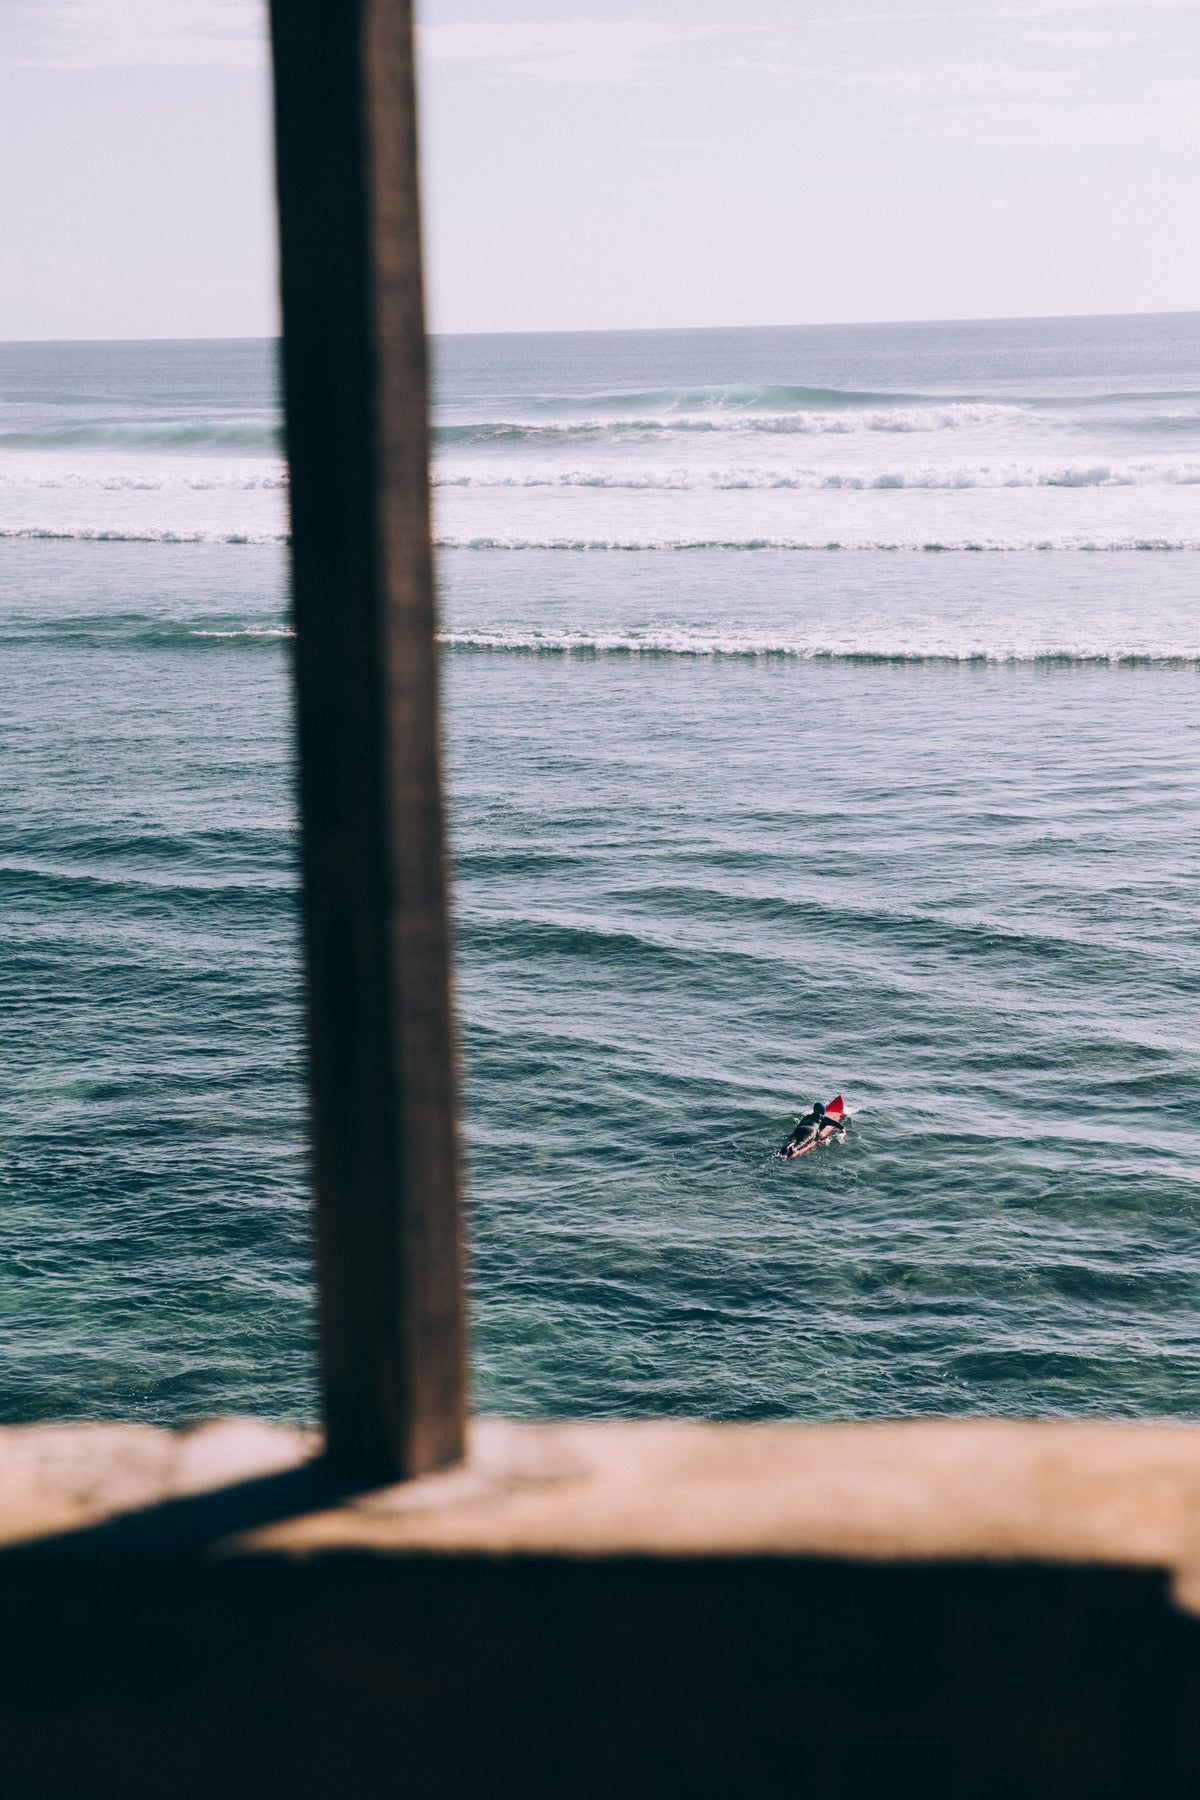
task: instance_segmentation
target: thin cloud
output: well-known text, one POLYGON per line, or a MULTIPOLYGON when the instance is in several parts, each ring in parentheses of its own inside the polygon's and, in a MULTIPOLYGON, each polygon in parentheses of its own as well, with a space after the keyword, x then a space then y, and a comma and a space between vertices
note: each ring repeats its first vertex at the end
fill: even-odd
POLYGON ((9 46, 2 59, 11 65, 74 69, 133 67, 211 67, 258 70, 267 62, 268 26, 265 0, 42 0, 36 5, 18 5, 6 17, 9 46))
POLYGON ((832 73, 828 66, 782 59, 737 56, 724 59, 721 66, 732 71, 751 73, 763 73, 778 77, 791 78, 795 77, 808 78, 815 77, 829 79, 832 73))
POLYGON ((978 9, 939 9, 902 12, 888 12, 884 11, 803 18, 796 22, 806 27, 853 27, 878 24, 889 25, 905 25, 910 23, 956 21, 967 20, 980 21, 981 15, 978 9))
POLYGON ((999 8, 999 17, 1013 19, 1051 19, 1061 16, 1097 13, 1116 10, 1136 12, 1139 16, 1154 12, 1200 12, 1200 0, 1006 0, 999 8))
POLYGON ((676 137, 664 137, 645 141, 643 147, 650 150, 663 152, 694 153, 708 150, 713 147, 713 140, 709 138, 678 136, 676 137))
POLYGON ((1110 151, 1119 146, 1158 144, 1165 150, 1191 139, 1200 91, 1200 76, 1156 82, 1138 99, 1087 98, 1065 104, 1033 99, 1003 99, 960 106, 932 108, 912 114, 909 122, 937 143, 967 148, 1043 153, 1099 147, 1110 151))
POLYGON ((726 28, 706 26, 675 27, 646 20, 633 19, 622 21, 592 21, 476 23, 418 27, 418 41, 423 56, 431 63, 479 64, 506 75, 522 76, 551 83, 594 84, 626 84, 640 81, 660 66, 664 55, 706 38, 721 35, 726 28))
POLYGON ((912 97, 959 99, 971 98, 1058 99, 1077 90, 1083 79, 1079 71, 1038 68, 1026 68, 998 61, 977 61, 911 66, 889 65, 842 76, 844 86, 870 88, 912 97))
POLYGON ((807 18, 801 21, 802 25, 919 25, 929 21, 940 23, 949 18, 972 18, 979 21, 979 13, 961 7, 929 13, 841 13, 829 18, 807 18))
POLYGON ((1149 41, 1153 35, 1143 32, 1087 26, 1058 28, 1039 26, 1023 28, 1017 35, 1022 42, 1056 49, 1095 51, 1149 41))

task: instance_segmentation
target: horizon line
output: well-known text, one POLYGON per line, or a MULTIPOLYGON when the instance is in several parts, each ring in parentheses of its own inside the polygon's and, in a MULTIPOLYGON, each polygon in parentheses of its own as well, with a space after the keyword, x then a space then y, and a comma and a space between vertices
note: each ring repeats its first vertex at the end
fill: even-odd
MULTIPOLYGON (((429 339, 499 337, 617 336, 748 331, 858 330, 913 326, 982 325, 1118 319, 1200 317, 1199 307, 1105 312, 1066 312, 944 316, 935 318, 902 318, 859 320, 828 320, 781 323, 518 328, 475 330, 428 330, 429 339)), ((0 347, 47 346, 279 343, 283 332, 268 333, 247 333, 135 336, 71 337, 20 337, 0 339, 0 347)))

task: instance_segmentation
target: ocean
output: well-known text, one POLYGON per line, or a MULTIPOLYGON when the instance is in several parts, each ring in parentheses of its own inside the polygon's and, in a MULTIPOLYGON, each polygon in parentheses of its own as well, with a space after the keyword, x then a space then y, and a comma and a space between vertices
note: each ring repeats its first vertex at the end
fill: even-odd
MULTIPOLYGON (((435 343, 434 479, 470 1218, 475 1399, 480 1409, 523 1416, 647 1414, 766 1420, 960 1413, 1200 1417, 1200 315, 855 327, 450 338, 435 343), (853 1115, 846 1144, 790 1165, 769 1158, 802 1110, 841 1091, 853 1115)), ((273 344, 208 342, 0 346, 0 998, 0 1419, 134 1416, 168 1424, 231 1410, 310 1420, 315 1411, 291 724, 286 491, 273 344)))

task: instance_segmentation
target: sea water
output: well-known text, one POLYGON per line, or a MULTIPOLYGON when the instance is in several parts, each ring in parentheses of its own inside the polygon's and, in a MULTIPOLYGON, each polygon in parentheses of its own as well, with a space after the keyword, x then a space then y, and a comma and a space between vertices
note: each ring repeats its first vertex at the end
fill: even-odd
MULTIPOLYGON (((480 1407, 522 1415, 651 1413, 770 1419, 959 1412, 1200 1416, 1200 316, 940 325, 445 339, 436 345, 435 489, 471 1237, 475 1391, 480 1407), (841 1090, 853 1114, 846 1144, 789 1166, 769 1158, 800 1110, 841 1090)), ((311 1418, 314 1398, 283 467, 270 344, 20 345, 0 349, 0 993, 1 1417, 138 1416, 166 1423, 232 1409, 311 1418)))

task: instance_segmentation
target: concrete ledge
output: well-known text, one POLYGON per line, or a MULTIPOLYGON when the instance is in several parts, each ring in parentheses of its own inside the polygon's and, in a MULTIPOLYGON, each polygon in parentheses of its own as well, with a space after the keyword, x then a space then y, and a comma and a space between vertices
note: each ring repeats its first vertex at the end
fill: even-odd
POLYGON ((1194 1620, 1200 1431, 1175 1427, 971 1421, 824 1427, 722 1427, 691 1423, 476 1424, 466 1466, 401 1487, 359 1492, 334 1483, 309 1435, 232 1420, 173 1435, 138 1426, 38 1427, 0 1431, 0 1759, 5 1793, 24 1800, 245 1800, 411 1795, 436 1800, 518 1793, 526 1800, 805 1796, 852 1800, 1188 1800, 1200 1791, 1200 1623, 1194 1620))
MULTIPOLYGON (((401 1486, 346 1494, 221 1534, 222 1553, 310 1553, 330 1549, 584 1556, 628 1554, 830 1556, 877 1560, 1027 1560, 1160 1568, 1175 1575, 1181 1602, 1200 1609, 1200 1430, 1166 1425, 932 1420, 833 1426, 731 1426, 684 1422, 533 1424, 480 1421, 473 1426, 467 1465, 401 1486)), ((313 1435, 249 1420, 228 1420, 173 1434, 138 1425, 40 1426, 0 1430, 0 1545, 52 1538, 133 1513, 302 1469, 320 1449, 313 1435)))

